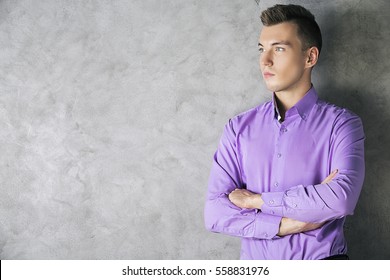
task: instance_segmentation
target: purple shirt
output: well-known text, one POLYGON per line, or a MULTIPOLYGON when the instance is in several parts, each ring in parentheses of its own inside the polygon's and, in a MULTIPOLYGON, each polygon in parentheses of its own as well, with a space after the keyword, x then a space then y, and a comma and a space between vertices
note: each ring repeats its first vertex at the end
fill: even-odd
POLYGON ((211 231, 242 237, 241 259, 319 259, 338 254, 345 254, 347 249, 343 229, 346 215, 353 214, 363 183, 365 170, 364 157, 364 134, 361 119, 351 112, 319 100, 313 86, 298 103, 286 112, 284 121, 279 123, 274 100, 259 106, 230 119, 226 125, 217 150, 215 154, 210 177, 205 208, 205 226, 211 231), (256 193, 261 193, 264 204, 261 209, 241 209, 230 202, 227 195, 236 188, 245 188, 256 193), (298 234, 289 235, 282 237, 276 236, 282 216, 305 222, 327 222, 318 229, 298 234), (327 184, 320 184, 335 168, 339 170, 335 178, 327 184))

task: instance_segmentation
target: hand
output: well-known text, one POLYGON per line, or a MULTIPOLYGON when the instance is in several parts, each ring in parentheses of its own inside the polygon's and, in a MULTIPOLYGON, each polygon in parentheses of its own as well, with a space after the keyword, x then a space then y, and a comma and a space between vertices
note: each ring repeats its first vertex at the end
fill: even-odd
POLYGON ((321 184, 325 184, 330 182, 337 174, 338 173, 338 169, 337 169, 333 171, 321 182, 321 184))
POLYGON ((241 208, 254 209, 260 209, 263 203, 264 203, 262 199, 260 194, 253 193, 245 189, 234 189, 229 195, 229 200, 235 205, 241 208))
POLYGON ((321 223, 311 223, 294 220, 289 218, 283 217, 280 224, 279 229, 279 231, 277 235, 282 237, 282 236, 299 233, 310 231, 318 228, 322 226, 325 222, 321 223))
MULTIPOLYGON (((283 217, 280 224, 279 229, 278 236, 284 236, 286 235, 299 233, 309 231, 316 229, 322 226, 325 222, 321 223, 311 223, 294 220, 289 218, 283 217)), ((333 171, 320 183, 323 184, 327 184, 337 175, 338 171, 337 169, 333 171)))

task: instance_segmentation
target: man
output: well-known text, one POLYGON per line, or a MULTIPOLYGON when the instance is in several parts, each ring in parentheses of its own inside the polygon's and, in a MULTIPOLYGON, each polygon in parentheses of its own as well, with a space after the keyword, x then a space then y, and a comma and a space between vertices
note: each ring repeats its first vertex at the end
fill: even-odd
POLYGON ((295 5, 277 5, 262 12, 261 19, 264 26, 259 37, 260 67, 267 88, 274 93, 272 100, 230 119, 226 125, 213 161, 205 208, 205 224, 209 230, 242 238, 241 259, 348 259, 343 227, 346 216, 352 214, 358 200, 364 179, 364 134, 361 119, 351 112, 319 100, 316 91, 311 82, 311 74, 320 54, 322 42, 320 30, 312 14, 303 7, 295 5))

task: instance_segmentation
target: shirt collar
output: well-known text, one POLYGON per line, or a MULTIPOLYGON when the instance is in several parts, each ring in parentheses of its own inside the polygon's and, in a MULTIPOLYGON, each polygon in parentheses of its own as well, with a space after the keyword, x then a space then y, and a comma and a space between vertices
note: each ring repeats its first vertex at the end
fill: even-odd
MULTIPOLYGON (((317 101, 318 100, 318 96, 314 86, 311 86, 310 90, 291 108, 286 112, 286 118, 293 115, 298 114, 299 114, 304 121, 307 117, 312 108, 317 101)), ((281 118, 280 115, 278 108, 276 104, 276 99, 275 94, 274 92, 272 100, 274 108, 275 116, 278 120, 279 122, 281 118)))

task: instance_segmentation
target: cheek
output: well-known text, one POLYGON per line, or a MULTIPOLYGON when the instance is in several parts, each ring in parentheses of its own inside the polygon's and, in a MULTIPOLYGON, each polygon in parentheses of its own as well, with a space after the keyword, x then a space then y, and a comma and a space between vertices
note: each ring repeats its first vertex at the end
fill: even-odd
POLYGON ((303 71, 303 68, 302 61, 298 59, 287 58, 283 57, 284 58, 280 58, 279 63, 276 65, 279 65, 279 69, 280 73, 287 77, 294 77, 298 75, 301 75, 303 71))
POLYGON ((291 70, 295 67, 293 63, 290 60, 283 57, 280 57, 274 60, 274 67, 277 72, 279 76, 283 76, 283 77, 287 76, 291 74, 291 70))

